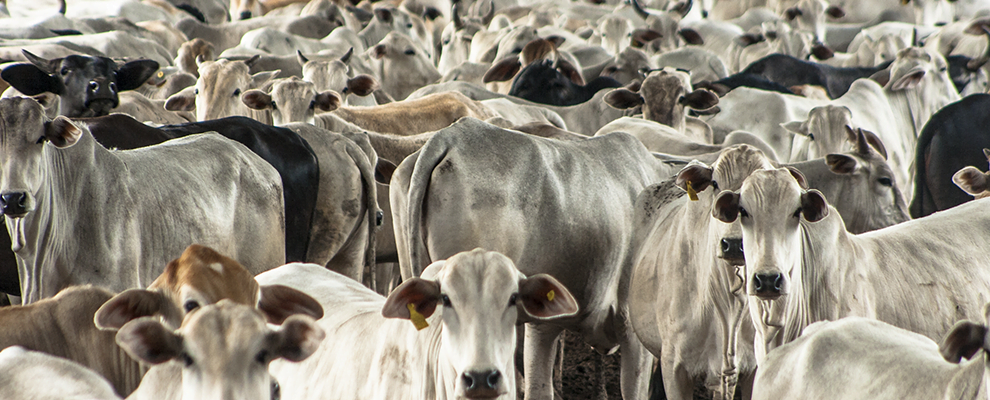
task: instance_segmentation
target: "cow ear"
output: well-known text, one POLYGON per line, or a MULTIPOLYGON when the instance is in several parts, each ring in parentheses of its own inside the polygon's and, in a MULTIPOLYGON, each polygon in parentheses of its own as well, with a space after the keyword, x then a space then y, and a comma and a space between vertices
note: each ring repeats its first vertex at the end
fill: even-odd
POLYGON ((65 148, 70 147, 76 143, 82 136, 82 130, 66 117, 62 116, 58 116, 54 120, 45 122, 45 138, 49 140, 52 144, 59 148, 65 148))
POLYGON ((373 11, 376 17, 383 22, 387 24, 391 24, 393 20, 392 12, 386 8, 378 8, 373 11))
POLYGON ((536 320, 544 320, 573 315, 577 313, 579 309, 578 304, 571 294, 561 283, 551 276, 546 274, 539 274, 519 280, 519 290, 516 304, 520 311, 520 318, 525 321, 536 320))
POLYGON ((194 111, 196 107, 196 97, 188 93, 191 91, 183 90, 169 97, 164 104, 164 109, 171 111, 194 111))
POLYGON ((102 305, 94 315, 94 323, 100 329, 118 330, 129 321, 139 318, 160 315, 167 321, 176 325, 181 322, 181 312, 176 305, 161 292, 142 289, 129 289, 116 295, 102 305))
POLYGON ((382 310, 382 315, 387 318, 411 319, 415 324, 422 322, 433 314, 441 297, 439 282, 414 277, 402 283, 389 295, 382 310), (411 310, 415 310, 415 314, 411 314, 411 310))
POLYGON ((574 83, 578 85, 584 86, 585 82, 582 76, 580 71, 572 64, 568 61, 560 58, 557 62, 557 68, 562 74, 566 76, 574 83))
POLYGON ((272 80, 277 77, 281 70, 275 70, 273 71, 269 71, 259 72, 251 76, 251 88, 262 88, 266 85, 272 80))
POLYGON ((546 40, 553 44, 555 48, 559 49, 564 43, 567 40, 564 37, 556 35, 551 35, 544 39, 546 40))
POLYGON ((638 93, 625 88, 619 88, 610 91, 606 94, 603 100, 610 106, 617 109, 627 109, 636 107, 642 105, 645 101, 642 96, 638 93))
MULTIPOLYGON (((249 69, 253 67, 255 63, 259 60, 261 56, 260 54, 257 54, 243 61, 249 68, 249 69)), ((197 56, 197 64, 201 63, 201 62, 197 56)))
POLYGON ((242 102, 250 108, 256 110, 264 110, 273 108, 272 105, 272 99, 270 95, 259 89, 252 89, 243 93, 241 97, 242 102))
POLYGON ((631 45, 638 48, 644 46, 648 43, 663 36, 660 33, 654 30, 644 28, 634 29, 631 41, 631 45))
POLYGON ((707 165, 697 162, 693 162, 681 170, 677 175, 675 179, 675 185, 679 187, 686 192, 693 192, 697 193, 703 191, 713 183, 713 169, 707 165), (690 190, 688 187, 690 184, 690 190))
POLYGON ((849 174, 855 171, 858 165, 857 159, 844 154, 828 154, 825 158, 826 163, 832 172, 838 174, 849 174))
POLYGON ((379 158, 376 165, 375 172, 375 180, 380 183, 386 185, 390 184, 390 181, 394 172, 397 167, 389 160, 379 158))
POLYGON ((804 121, 792 121, 780 124, 781 127, 790 132, 808 137, 810 140, 814 140, 814 137, 808 129, 808 128, 804 123, 804 121))
POLYGON ((802 172, 796 168, 792 166, 787 166, 786 168, 802 189, 808 190, 809 186, 806 178, 802 172))
POLYGON ((367 96, 380 88, 378 81, 372 76, 365 74, 361 74, 347 80, 347 87, 348 91, 358 96, 367 96))
POLYGON ((959 363, 963 358, 970 359, 980 350, 984 347, 984 345, 988 331, 986 326, 969 321, 964 320, 956 323, 943 340, 939 347, 939 351, 945 360, 952 363, 959 363))
POLYGON ((267 339, 269 350, 273 356, 295 362, 303 361, 317 351, 326 334, 313 318, 301 315, 295 315, 286 319, 279 330, 268 334, 267 339))
POLYGON ((387 48, 384 44, 379 44, 372 48, 372 50, 373 54, 372 54, 375 59, 380 59, 384 57, 387 53, 387 48))
POLYGON ((689 28, 683 28, 678 31, 678 33, 684 40, 687 44, 692 45, 703 45, 704 41, 701 35, 696 30, 689 28))
POLYGON ((801 207, 802 213, 807 221, 811 222, 815 222, 819 221, 827 216, 829 212, 827 203, 823 195, 817 189, 810 189, 801 194, 801 207))
POLYGON ((869 79, 873 80, 881 86, 885 86, 889 83, 890 79, 890 72, 889 68, 878 71, 869 77, 869 79))
POLYGON ((860 128, 858 129, 857 146, 859 152, 864 153, 868 151, 867 145, 874 148, 886 161, 888 158, 888 153, 881 139, 874 133, 860 128))
POLYGON ((681 97, 678 102, 683 105, 698 110, 703 110, 711 108, 718 104, 719 98, 714 92, 704 89, 698 89, 681 97))
POLYGON ((152 318, 145 317, 125 324, 116 334, 116 342, 134 359, 154 365, 163 363, 180 356, 183 351, 183 338, 176 334, 152 318))
POLYGON ((116 74, 116 84, 119 91, 123 91, 134 90, 141 86, 159 70, 159 63, 153 60, 134 60, 121 65, 116 74))
POLYGON ((260 287, 261 295, 258 302, 258 308, 265 316, 268 323, 275 324, 282 324, 289 317, 297 314, 306 315, 316 319, 322 318, 324 311, 320 303, 310 296, 298 290, 282 285, 265 285, 260 287))
POLYGON ((764 41, 765 37, 761 34, 755 33, 747 33, 737 37, 735 40, 740 47, 746 47, 753 44, 764 41))
POLYGON ((335 93, 331 91, 326 91, 320 93, 316 95, 315 100, 316 106, 323 111, 331 111, 335 110, 340 107, 341 103, 340 97, 335 93))
POLYGON ((354 47, 350 47, 347 52, 338 59, 344 64, 348 64, 349 62, 350 57, 352 56, 354 51, 354 47))
POLYGON ((727 223, 731 223, 735 221, 739 215, 740 207, 739 205, 740 195, 730 190, 725 190, 717 197, 712 210, 712 216, 721 221, 727 223))
POLYGON ((791 20, 795 19, 797 17, 802 15, 803 14, 801 10, 800 9, 796 7, 791 7, 793 8, 786 9, 784 13, 786 19, 791 20))
POLYGON ((981 194, 990 189, 990 177, 976 168, 971 166, 968 166, 956 172, 952 177, 952 181, 961 189, 967 193, 974 196, 981 194))
POLYGON ((62 81, 43 71, 33 64, 21 63, 17 63, 3 69, 0 73, 0 78, 25 95, 32 96, 47 92, 58 94, 64 93, 64 86, 62 81))
POLYGON ((833 5, 828 7, 825 11, 826 14, 831 17, 835 19, 842 18, 845 16, 845 12, 842 8, 838 6, 833 5))
POLYGON ((503 59, 494 65, 487 71, 483 77, 483 83, 509 81, 517 74, 521 67, 521 63, 519 60, 518 56, 510 56, 503 59))
POLYGON ((918 70, 916 71, 910 71, 906 74, 902 76, 896 75, 891 75, 890 89, 896 91, 910 89, 912 89, 918 86, 926 73, 924 70, 918 70))

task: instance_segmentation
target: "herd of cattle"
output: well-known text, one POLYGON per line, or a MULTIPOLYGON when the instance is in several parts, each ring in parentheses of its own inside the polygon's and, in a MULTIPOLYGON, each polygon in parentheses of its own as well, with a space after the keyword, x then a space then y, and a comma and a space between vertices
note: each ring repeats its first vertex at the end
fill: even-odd
POLYGON ((990 399, 990 256, 990 199, 990 176, 982 170, 990 156, 990 0, 634 0, 618 1, 414 0, 80 0, 0 2, 0 207, 7 228, 0 239, 0 399, 471 399, 559 399, 559 336, 567 329, 602 353, 621 350, 621 398, 692 399, 700 385, 715 398, 990 399))

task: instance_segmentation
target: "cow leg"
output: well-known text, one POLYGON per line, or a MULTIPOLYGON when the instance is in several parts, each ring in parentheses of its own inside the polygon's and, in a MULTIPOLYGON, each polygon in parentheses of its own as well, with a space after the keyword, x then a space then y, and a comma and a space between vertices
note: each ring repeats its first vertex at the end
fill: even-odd
POLYGON ((548 324, 540 324, 526 323, 524 351, 525 395, 525 400, 552 400, 554 396, 552 380, 552 373, 558 338, 563 330, 561 327, 548 324))
POLYGON ((750 400, 752 396, 753 387, 755 379, 755 369, 753 372, 746 374, 740 374, 738 384, 737 393, 740 393, 743 400, 750 400))
POLYGON ((662 372, 664 389, 668 399, 688 400, 693 398, 694 385, 694 381, 682 363, 677 362, 677 353, 675 349, 665 345, 661 350, 661 354, 660 361, 658 365, 662 372))
POLYGON ((620 376, 622 397, 626 400, 632 400, 644 398, 648 393, 649 379, 647 379, 653 363, 653 357, 645 348, 635 334, 630 326, 626 330, 623 340, 620 341, 621 357, 621 369, 620 376))

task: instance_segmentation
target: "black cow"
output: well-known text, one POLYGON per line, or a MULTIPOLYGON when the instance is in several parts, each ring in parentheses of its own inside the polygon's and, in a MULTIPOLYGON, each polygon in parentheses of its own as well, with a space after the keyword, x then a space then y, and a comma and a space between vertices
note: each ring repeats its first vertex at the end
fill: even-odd
POLYGON ((577 84, 558 70, 551 60, 541 60, 529 64, 520 71, 513 81, 509 94, 527 100, 543 104, 561 106, 569 106, 583 103, 589 100, 601 89, 621 87, 621 83, 609 77, 597 77, 583 86, 577 84))
POLYGON ((737 87, 748 87, 788 94, 794 94, 790 89, 768 79, 761 75, 738 73, 713 82, 703 81, 693 86, 697 89, 707 89, 712 91, 721 97, 737 87))
POLYGON ((70 117, 93 117, 106 115, 119 104, 118 92, 137 89, 159 69, 158 63, 152 60, 138 60, 119 65, 109 58, 75 55, 49 60, 37 56, 25 50, 21 50, 31 63, 18 63, 5 68, 0 74, 0 78, 25 95, 34 96, 48 91, 61 97, 58 114, 70 117))
POLYGON ((918 218, 970 201, 973 197, 960 189, 952 182, 952 176, 961 169, 967 166, 975 166, 982 170, 987 166, 987 159, 983 152, 982 148, 990 148, 990 94, 973 94, 945 107, 933 115, 923 129, 917 143, 915 163, 914 194, 909 210, 911 217, 918 218))
POLYGON ((856 67, 846 68, 838 67, 806 61, 790 56, 781 54, 771 54, 752 63, 736 75, 747 74, 759 75, 786 88, 803 85, 814 85, 824 87, 830 98, 834 99, 840 97, 847 92, 852 83, 857 79, 866 78, 888 67, 892 61, 885 62, 875 67, 856 67))

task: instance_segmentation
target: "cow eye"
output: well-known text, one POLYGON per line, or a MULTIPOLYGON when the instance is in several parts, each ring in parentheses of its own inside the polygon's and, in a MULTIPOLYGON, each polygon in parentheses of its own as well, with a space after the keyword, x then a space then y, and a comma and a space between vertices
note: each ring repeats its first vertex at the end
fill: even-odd
POLYGON ((235 89, 234 93, 233 91, 233 96, 237 96, 241 94, 241 90, 238 88, 239 89, 235 89))
POLYGON ((884 186, 891 187, 892 185, 892 180, 888 177, 882 177, 877 180, 879 184, 884 186))
POLYGON ((794 218, 800 218, 800 217, 802 210, 801 208, 798 208, 793 215, 794 218))
POLYGON ((258 363, 263 364, 267 364, 269 361, 269 354, 268 350, 262 350, 256 355, 255 359, 258 363))
POLYGON ((809 140, 815 141, 815 137, 813 133, 809 133, 808 136, 809 140))
POLYGON ((199 95, 199 91, 200 92, 198 88, 196 89, 194 89, 194 93, 195 95, 199 95))
POLYGON ((309 109, 315 109, 315 104, 316 106, 315 100, 312 100, 309 105, 309 109))
POLYGON ((719 187, 716 181, 712 180, 711 183, 711 184, 714 190, 719 190, 719 187))
POLYGON ((63 67, 60 71, 61 75, 67 75, 69 72, 70 71, 68 67, 63 67))
POLYGON ((277 109, 277 106, 275 101, 271 101, 271 106, 273 110, 277 109))
POLYGON ((512 54, 517 54, 521 53, 522 49, 523 48, 516 47, 518 48, 513 49, 512 54))
POLYGON ((192 311, 200 307, 199 303, 197 301, 193 300, 189 300, 184 303, 183 307, 187 313, 192 311))
POLYGON ((193 359, 186 353, 184 352, 180 354, 179 358, 183 363, 186 367, 190 367, 194 363, 193 359))
POLYGON ((407 23, 406 27, 411 29, 413 26, 413 24, 411 23, 407 23))
POLYGON ((452 307, 451 302, 449 298, 446 294, 442 294, 441 297, 441 301, 443 306, 446 307, 452 307))
POLYGON ((749 215, 748 213, 744 208, 740 207, 739 209, 739 213, 741 217, 745 217, 743 218, 749 217, 749 215))
POLYGON ((518 295, 517 293, 513 293, 510 297, 509 299, 509 303, 508 304, 510 307, 516 305, 518 297, 518 295))
POLYGON ((38 144, 42 144, 43 143, 47 140, 45 136, 41 136, 37 141, 36 143, 38 144))
POLYGON ((411 49, 407 49, 404 53, 405 54, 411 56, 415 55, 416 54, 415 50, 411 49))

